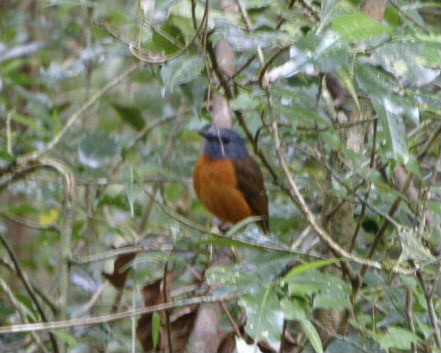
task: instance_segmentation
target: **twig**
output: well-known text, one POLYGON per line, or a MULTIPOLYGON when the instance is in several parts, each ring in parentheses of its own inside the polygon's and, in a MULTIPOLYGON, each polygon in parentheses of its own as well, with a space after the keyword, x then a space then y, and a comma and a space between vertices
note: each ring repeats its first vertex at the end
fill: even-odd
POLYGON ((44 231, 48 231, 59 232, 59 228, 55 225, 43 226, 39 225, 37 222, 27 221, 29 220, 20 219, 9 213, 6 213, 0 212, 0 216, 2 216, 12 222, 18 224, 27 228, 37 230, 44 231))
POLYGON ((426 34, 430 34, 431 32, 421 25, 415 20, 401 9, 395 0, 389 0, 389 1, 397 10, 402 16, 410 22, 416 27, 422 31, 426 34))
MULTIPOLYGON (((140 60, 149 63, 153 64, 157 64, 164 63, 184 53, 194 42, 199 36, 203 29, 206 25, 206 19, 208 16, 209 0, 206 0, 204 14, 200 24, 195 34, 189 42, 185 46, 181 46, 178 50, 171 54, 167 55, 157 55, 150 53, 144 52, 137 47, 134 42, 129 42, 129 49, 134 56, 140 60)), ((175 45, 178 44, 174 39, 166 34, 166 33, 156 29, 157 32, 175 45)))
MULTIPOLYGON (((434 307, 433 301, 433 297, 431 295, 431 290, 429 290, 425 284, 424 278, 419 270, 417 270, 416 273, 417 278, 423 290, 426 302, 428 309, 430 320, 434 331, 435 339, 436 344, 438 348, 441 348, 441 333, 438 321, 438 317, 434 307)), ((416 268, 414 261, 410 260, 411 265, 416 268)))
POLYGON ((222 309, 227 316, 228 319, 233 328, 236 335, 238 337, 242 338, 242 335, 239 328, 237 324, 227 307, 223 301, 220 303, 222 309))
MULTIPOLYGON (((24 323, 28 323, 27 313, 24 311, 22 307, 16 299, 14 294, 13 291, 4 280, 0 276, 0 286, 6 294, 9 299, 9 300, 19 314, 19 315, 21 319, 24 323)), ((35 332, 30 332, 31 336, 34 341, 41 351, 45 353, 48 353, 48 351, 42 342, 40 338, 35 332)))
POLYGON ((320 14, 305 0, 300 0, 301 5, 306 9, 308 13, 312 18, 313 20, 317 22, 320 21, 320 14))
MULTIPOLYGON (((415 328, 413 310, 413 295, 412 290, 408 287, 406 294, 406 311, 407 319, 410 331, 414 333, 415 335, 415 328)), ((412 347, 412 351, 413 353, 417 353, 417 347, 416 345, 413 341, 411 345, 412 347)))
POLYGON ((42 167, 50 168, 60 174, 63 180, 64 202, 63 210, 64 209, 60 227, 61 238, 60 251, 61 256, 60 261, 60 296, 59 300, 60 306, 60 317, 63 319, 67 317, 68 303, 68 298, 70 283, 70 276, 71 244, 73 229, 75 215, 76 185, 73 173, 69 167, 63 163, 53 158, 42 157, 38 159, 42 167))
MULTIPOLYGON (((367 255, 367 259, 371 259, 374 254, 384 235, 387 228, 391 223, 390 219, 394 216, 399 207, 402 200, 402 198, 400 195, 394 202, 391 207, 388 213, 388 218, 386 218, 377 233, 373 243, 372 243, 367 255)), ((438 137, 441 133, 441 126, 439 126, 437 130, 435 130, 422 149, 417 158, 418 161, 421 162, 428 152, 433 143, 437 140, 438 137)), ((408 173, 407 177, 400 190, 399 190, 402 195, 407 191, 410 186, 412 182, 413 176, 411 173, 408 173)), ((360 276, 363 278, 367 268, 366 266, 362 266, 360 270, 360 276)))
POLYGON ((83 256, 77 255, 72 258, 71 262, 74 264, 85 264, 94 262, 103 261, 115 257, 128 254, 136 254, 150 252, 155 251, 159 251, 168 254, 173 250, 173 245, 169 244, 162 244, 151 243, 147 244, 135 244, 128 246, 124 246, 116 249, 101 253, 91 255, 83 256))
MULTIPOLYGON (((59 310, 59 308, 53 301, 41 288, 36 286, 36 284, 32 282, 32 280, 28 278, 29 284, 30 282, 31 287, 35 292, 35 293, 39 295, 42 301, 48 305, 53 313, 56 314, 59 310)), ((10 272, 15 274, 15 268, 11 261, 7 261, 7 259, 5 258, 0 258, 0 264, 4 266, 10 272)))
MULTIPOLYGON (((364 202, 362 203, 362 207, 356 227, 354 231, 349 249, 348 251, 352 253, 355 247, 357 236, 362 224, 366 209, 366 205, 369 198, 371 188, 371 184, 369 181, 366 192, 364 195, 364 202)), ((375 155, 376 147, 377 129, 378 121, 374 119, 373 134, 371 153, 371 157, 369 166, 372 170, 375 166, 375 155)))
MULTIPOLYGON (((169 353, 173 353, 173 344, 171 327, 170 316, 170 310, 165 310, 165 321, 167 333, 168 347, 168 349, 169 353)), ((164 272, 163 279, 162 283, 163 283, 162 289, 163 293, 163 299, 164 303, 168 303, 169 299, 167 293, 168 289, 167 286, 167 282, 168 264, 166 260, 164 267, 164 272)))
POLYGON ((142 62, 132 65, 124 71, 119 75, 109 82, 97 92, 88 100, 75 112, 69 117, 60 132, 45 146, 39 151, 35 151, 29 154, 20 157, 18 163, 22 163, 22 161, 27 160, 35 160, 39 157, 46 153, 57 145, 72 126, 83 114, 85 112, 89 109, 108 91, 134 72, 143 66, 142 62))
POLYGON ((7 112, 6 119, 6 135, 7 147, 7 151, 11 156, 13 153, 12 148, 12 144, 11 125, 11 121, 12 117, 15 113, 15 111, 13 110, 11 110, 7 112))
POLYGON ((40 323, 28 324, 21 324, 6 326, 0 326, 0 334, 27 332, 70 328, 73 327, 94 325, 106 323, 141 315, 180 307, 183 307, 205 303, 214 303, 224 301, 229 301, 237 299, 244 295, 244 291, 242 291, 220 296, 205 296, 183 300, 148 307, 144 307, 137 309, 124 311, 113 314, 91 317, 40 323))
MULTIPOLYGON (((379 262, 368 259, 364 259, 351 254, 335 242, 331 237, 317 222, 314 215, 309 208, 300 192, 298 187, 289 170, 284 153, 281 148, 281 144, 275 114, 273 108, 272 95, 268 86, 266 90, 271 119, 272 123, 271 128, 275 145, 276 153, 281 167, 289 183, 289 195, 292 201, 298 206, 300 210, 305 216, 310 226, 319 236, 324 243, 339 256, 367 267, 379 270, 383 269, 383 267, 379 262)), ((411 270, 395 267, 390 271, 395 273, 408 274, 412 273, 411 270)), ((350 279, 355 281, 356 275, 350 279)))
MULTIPOLYGON (((28 279, 19 262, 17 257, 2 233, 0 233, 0 243, 2 243, 12 262, 15 270, 18 276, 35 306, 40 316, 44 323, 43 324, 48 322, 46 315, 37 298, 32 288, 28 279)), ((51 332, 49 332, 49 335, 54 352, 57 353, 59 352, 59 347, 55 335, 51 332)))

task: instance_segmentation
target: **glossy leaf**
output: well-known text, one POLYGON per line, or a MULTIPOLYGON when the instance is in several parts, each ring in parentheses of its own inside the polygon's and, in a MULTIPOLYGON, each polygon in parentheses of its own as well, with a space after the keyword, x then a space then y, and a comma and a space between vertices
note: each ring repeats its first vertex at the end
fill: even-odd
POLYGON ((392 74, 401 81, 403 85, 411 85, 416 87, 420 87, 428 84, 432 82, 440 75, 440 69, 432 69, 431 67, 435 65, 435 62, 426 62, 427 55, 425 52, 426 48, 424 44, 407 43, 388 43, 374 50, 370 59, 370 62, 377 65, 381 65, 384 69, 392 74))
POLYGON ((332 259, 319 260, 306 263, 295 267, 290 270, 287 274, 282 277, 282 282, 310 270, 315 269, 337 263, 345 260, 337 258, 334 258, 332 259))
POLYGON ((244 290, 251 291, 257 288, 270 285, 284 269, 290 260, 290 256, 273 253, 274 254, 260 254, 248 259, 247 263, 223 266, 217 266, 209 268, 205 274, 208 282, 219 291, 231 291, 244 290))
POLYGON ((354 42, 371 39, 375 37, 387 34, 391 32, 391 28, 380 23, 364 13, 356 12, 357 13, 346 14, 336 18, 330 27, 338 34, 341 41, 354 42))
POLYGON ((289 294, 296 295, 303 297, 306 296, 314 296, 314 300, 313 304, 314 308, 334 308, 341 309, 348 308, 350 304, 349 299, 350 288, 347 283, 340 278, 329 273, 323 273, 314 269, 310 269, 310 270, 289 278, 285 281, 288 283, 289 294))
POLYGON ((379 334, 375 336, 375 340, 379 342, 382 348, 386 350, 393 348, 401 350, 407 350, 411 349, 411 344, 419 342, 418 336, 414 333, 404 328, 400 327, 393 326, 388 329, 387 333, 383 334, 379 334))
POLYGON ((400 227, 398 230, 398 235, 400 240, 402 252, 401 252, 399 260, 401 262, 406 260, 411 259, 415 260, 418 264, 423 264, 427 262, 431 262, 435 260, 435 259, 428 248, 424 247, 419 238, 417 233, 408 228, 400 227))
POLYGON ((281 336, 283 323, 283 314, 276 293, 272 287, 268 287, 266 288, 261 288, 251 294, 246 294, 240 299, 239 304, 246 310, 247 316, 247 322, 245 326, 246 332, 252 337, 257 340, 265 340, 271 342, 278 342, 281 336))
POLYGON ((307 336, 309 340, 315 351, 315 352, 319 353, 323 352, 323 346, 319 335, 316 329, 312 323, 308 318, 308 314, 304 303, 297 299, 290 300, 285 297, 280 303, 284 313, 285 317, 290 320, 294 320, 299 321, 301 325, 304 332, 307 336))
POLYGON ((176 86, 187 83, 199 77, 204 69, 205 65, 203 59, 200 57, 191 56, 187 55, 181 55, 164 65, 161 71, 162 79, 166 88, 172 92, 176 86))

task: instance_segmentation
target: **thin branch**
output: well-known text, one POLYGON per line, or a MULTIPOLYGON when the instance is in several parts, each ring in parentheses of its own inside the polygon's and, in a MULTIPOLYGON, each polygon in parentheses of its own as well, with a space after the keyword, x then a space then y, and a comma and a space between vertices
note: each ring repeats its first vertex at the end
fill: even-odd
MULTIPOLYGON (((441 347, 441 333, 438 320, 438 316, 436 312, 434 307, 433 298, 431 295, 431 290, 426 287, 425 281, 421 272, 417 269, 416 274, 417 278, 423 290, 427 306, 432 327, 434 331, 435 337, 435 341, 439 350, 441 347)), ((413 267, 416 268, 415 264, 413 260, 409 261, 413 267)))
MULTIPOLYGON (((178 50, 171 54, 167 55, 157 55, 152 53, 144 52, 133 42, 129 42, 129 49, 134 56, 140 60, 148 63, 155 64, 165 63, 178 56, 186 52, 189 48, 199 36, 202 31, 206 25, 206 18, 208 17, 209 1, 210 0, 206 0, 204 14, 200 24, 195 34, 189 42, 185 46, 181 46, 178 50)), ((166 33, 159 30, 160 29, 155 29, 155 31, 174 44, 180 46, 180 43, 178 43, 171 37, 166 33)))
POLYGON ((21 324, 5 326, 0 326, 0 334, 27 332, 70 328, 74 327, 96 325, 115 321, 141 315, 175 308, 184 307, 206 303, 215 303, 223 301, 228 301, 235 300, 243 296, 244 292, 242 291, 220 296, 205 296, 183 300, 148 307, 144 307, 137 309, 124 311, 113 314, 90 317, 40 323, 28 324, 21 324))
MULTIPOLYGON (((362 203, 362 207, 356 227, 354 231, 349 249, 349 253, 353 251, 355 247, 357 236, 362 224, 366 209, 366 205, 369 198, 370 193, 371 189, 371 184, 369 181, 368 185, 367 190, 364 196, 364 202, 362 203)), ((375 153, 376 149, 377 129, 378 121, 374 119, 373 134, 370 163, 369 165, 370 169, 374 169, 375 165, 375 153)))
MULTIPOLYGON (((5 281, 0 276, 0 286, 3 290, 3 291, 7 296, 9 300, 14 307, 17 312, 18 312, 21 319, 24 323, 28 323, 28 319, 27 315, 28 315, 23 309, 22 305, 20 305, 13 292, 13 291, 5 281)), ((48 351, 41 340, 39 336, 34 332, 30 332, 32 338, 41 351, 45 353, 48 353, 48 351)))
POLYGON ((173 249, 173 245, 170 244, 150 243, 148 244, 134 244, 129 246, 125 246, 112 250, 96 254, 84 256, 78 255, 73 256, 71 260, 72 264, 84 264, 102 261, 112 258, 128 254, 136 254, 150 252, 155 251, 159 251, 169 255, 173 249))
POLYGON ((89 109, 107 92, 123 80, 129 76, 144 65, 142 63, 138 63, 132 65, 124 71, 119 75, 109 82, 97 92, 88 100, 75 112, 69 117, 60 132, 45 146, 39 151, 35 151, 29 154, 24 155, 19 158, 18 163, 25 161, 35 160, 55 147, 61 140, 68 131, 79 118, 89 109))
POLYGON ((431 34, 431 32, 420 24, 404 11, 402 10, 395 0, 389 0, 389 4, 390 2, 402 16, 416 27, 422 31, 426 34, 431 34))
MULTIPOLYGON (((272 95, 269 87, 266 87, 266 91, 269 109, 272 123, 271 128, 275 145, 276 152, 280 165, 289 184, 289 195, 292 201, 298 206, 300 210, 305 216, 310 226, 319 236, 324 243, 339 256, 354 262, 373 269, 381 270, 383 267, 379 262, 367 259, 364 259, 351 254, 335 242, 331 237, 317 222, 313 213, 309 208, 300 192, 298 187, 291 173, 287 164, 285 155, 281 147, 281 143, 275 114, 273 108, 272 95)), ((414 271, 408 269, 404 269, 400 267, 396 267, 390 270, 395 273, 408 274, 412 273, 414 271)), ((355 278, 351 278, 351 280, 355 280, 355 278)))
MULTIPOLYGON (((411 332, 416 333, 414 320, 413 307, 413 295, 412 290, 408 287, 406 294, 406 314, 409 328, 411 332)), ((412 353, 417 353, 417 347, 416 345, 413 341, 411 345, 412 349, 412 353)))
MULTIPOLYGON (((381 242, 387 228, 391 224, 391 220, 399 208, 400 204, 403 199, 400 195, 394 202, 391 207, 388 213, 388 218, 385 219, 382 225, 378 231, 377 230, 376 236, 371 246, 367 255, 367 259, 372 258, 377 248, 381 242)), ((417 161, 421 162, 424 158, 433 144, 438 138, 441 133, 441 126, 439 126, 427 141, 422 150, 417 157, 417 161)), ((402 195, 408 190, 412 182, 413 174, 409 172, 405 181, 399 191, 402 195)), ((360 270, 360 275, 362 278, 365 274, 368 266, 362 266, 360 270)))
MULTIPOLYGON (((13 250, 2 233, 0 233, 0 243, 2 243, 12 262, 15 270, 19 278, 36 308, 40 316, 44 323, 43 324, 48 322, 48 319, 33 290, 26 274, 22 268, 20 263, 13 250)), ((49 332, 49 335, 54 352, 57 353, 59 352, 59 347, 57 342, 56 337, 52 332, 49 332)))
MULTIPOLYGON (((173 353, 173 344, 171 327, 170 316, 170 310, 165 310, 165 321, 167 333, 168 347, 168 349, 169 353, 173 353)), ((167 279, 168 271, 168 264, 166 260, 164 267, 164 273, 162 282, 163 284, 162 288, 163 294, 163 299, 164 303, 168 303, 169 299, 167 293, 168 289, 167 285, 168 277, 167 279)))

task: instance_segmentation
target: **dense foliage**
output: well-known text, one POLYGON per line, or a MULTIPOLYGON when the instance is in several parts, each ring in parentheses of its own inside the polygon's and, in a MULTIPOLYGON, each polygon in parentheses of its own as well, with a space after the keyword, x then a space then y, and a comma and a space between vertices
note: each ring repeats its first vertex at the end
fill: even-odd
POLYGON ((441 247, 441 156, 440 145, 441 123, 441 4, 428 1, 388 1, 383 17, 376 18, 356 0, 288 1, 254 0, 233 1, 239 8, 229 12, 219 1, 173 0, 25 0, 0 1, 0 194, 0 351, 109 352, 156 350, 184 351, 193 338, 199 307, 207 302, 223 303, 216 345, 221 352, 245 352, 254 345, 266 352, 282 351, 349 352, 441 352, 439 317, 441 306, 439 251, 441 247), (248 139, 250 149, 263 170, 270 203, 271 236, 263 235, 250 219, 231 227, 225 235, 211 228, 211 217, 194 195, 192 183, 193 166, 204 144, 197 131, 211 124, 212 93, 219 93, 229 102, 234 128, 248 139), (233 52, 234 75, 224 73, 216 47, 223 40, 233 52), (173 310, 139 314, 132 310, 173 301, 173 310), (221 252, 232 247, 235 261, 217 261, 221 252), (42 324, 50 321, 55 329, 48 331, 42 324))

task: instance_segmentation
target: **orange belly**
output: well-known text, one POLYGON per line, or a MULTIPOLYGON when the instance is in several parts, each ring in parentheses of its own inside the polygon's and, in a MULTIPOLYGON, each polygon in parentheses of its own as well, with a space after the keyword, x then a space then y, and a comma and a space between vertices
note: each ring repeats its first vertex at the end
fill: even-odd
POLYGON ((228 160, 214 160, 204 155, 199 158, 196 165, 194 175, 194 188, 199 198, 206 208, 218 218, 225 222, 236 223, 245 218, 255 215, 245 199, 245 197, 238 187, 237 179, 233 163, 228 160))

